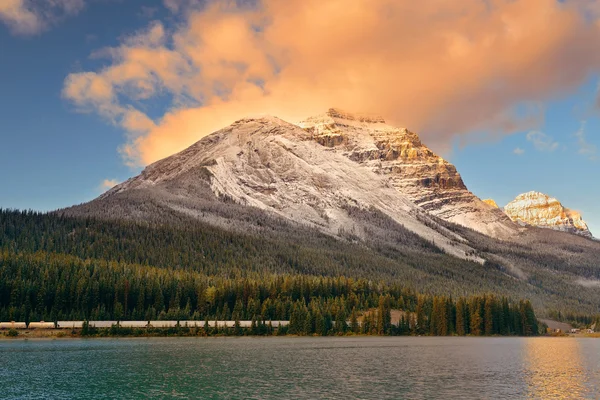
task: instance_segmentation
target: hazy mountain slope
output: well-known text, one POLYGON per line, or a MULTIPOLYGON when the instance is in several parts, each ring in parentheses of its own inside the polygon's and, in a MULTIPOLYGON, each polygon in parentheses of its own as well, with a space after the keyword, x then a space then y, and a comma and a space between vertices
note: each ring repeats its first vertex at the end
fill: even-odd
POLYGON ((460 175, 454 166, 434 153, 422 143, 415 133, 387 125, 382 118, 350 114, 331 108, 326 114, 306 119, 300 124, 311 136, 315 141, 328 148, 334 153, 341 154, 374 172, 384 178, 400 193, 428 212, 445 220, 461 224, 491 236, 502 238, 507 238, 517 233, 518 229, 501 211, 485 203, 467 189, 460 175))
POLYGON ((462 226, 439 221, 467 239, 472 247, 476 249, 478 256, 487 259, 486 266, 500 271, 530 285, 532 298, 537 297, 534 293, 544 292, 553 298, 535 304, 542 308, 551 308, 550 303, 555 301, 567 303, 572 299, 577 299, 582 305, 600 311, 600 306, 593 301, 600 292, 600 263, 600 242, 580 236, 554 230, 531 227, 523 230, 511 240, 503 241, 497 240, 462 226))

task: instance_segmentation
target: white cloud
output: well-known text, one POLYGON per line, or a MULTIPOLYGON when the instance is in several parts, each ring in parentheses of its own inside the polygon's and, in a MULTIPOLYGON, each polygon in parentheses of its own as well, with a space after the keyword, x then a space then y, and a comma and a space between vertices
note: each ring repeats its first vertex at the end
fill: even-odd
POLYGON ((575 134, 575 136, 577 139, 577 143, 579 148, 578 153, 587 157, 591 160, 597 160, 597 146, 588 142, 586 138, 585 132, 585 128, 586 122, 582 121, 580 128, 575 134))
POLYGON ((38 33, 48 28, 66 16, 77 14, 85 5, 84 0, 0 0, 0 21, 7 25, 11 32, 18 35, 30 35, 38 33))
POLYGON ((526 136, 527 140, 532 143, 536 150, 546 152, 552 152, 558 149, 559 143, 555 141, 552 137, 540 131, 530 131, 526 136))
POLYGON ((513 150, 513 152, 514 154, 519 155, 519 156, 524 154, 525 152, 525 150, 519 147, 518 147, 513 150))

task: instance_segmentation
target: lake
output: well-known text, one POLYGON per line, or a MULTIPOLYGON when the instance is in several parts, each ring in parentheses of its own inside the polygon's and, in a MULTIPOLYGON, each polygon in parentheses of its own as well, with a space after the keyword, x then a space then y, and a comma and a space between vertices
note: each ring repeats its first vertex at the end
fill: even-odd
POLYGON ((245 338, 157 338, 111 339, 0 340, 0 398, 19 399, 23 398, 80 399, 119 398, 136 399, 155 398, 313 399, 317 398, 340 399, 426 399, 467 398, 471 399, 528 398, 600 398, 600 339, 553 338, 372 337, 314 338, 281 337, 245 338))

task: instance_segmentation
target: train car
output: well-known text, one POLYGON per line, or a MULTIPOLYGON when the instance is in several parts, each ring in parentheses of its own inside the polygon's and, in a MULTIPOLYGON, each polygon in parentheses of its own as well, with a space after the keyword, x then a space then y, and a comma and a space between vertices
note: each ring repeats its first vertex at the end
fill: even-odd
POLYGON ((129 328, 147 328, 148 326, 148 321, 120 321, 119 324, 120 327, 129 328))
MULTIPOLYGON (((252 326, 252 321, 239 321, 239 324, 241 328, 251 328, 252 326)), ((232 327, 236 326, 235 325, 235 321, 233 321, 233 323, 232 327)), ((257 323, 256 321, 257 325, 258 325, 258 320, 257 323)))
MULTIPOLYGON (((195 328, 193 327, 204 328, 205 321, 192 320, 176 321, 169 321, 90 321, 88 326, 98 328, 109 328, 114 325, 118 325, 125 328, 175 328, 179 322, 180 327, 195 328)), ((85 321, 57 321, 56 328, 61 329, 82 329, 85 321)), ((0 329, 27 329, 27 325, 23 322, 0 322, 0 329)), ((210 328, 214 328, 216 324, 220 328, 235 328, 235 321, 219 321, 209 320, 208 324, 210 328)), ((29 328, 34 329, 55 329, 54 323, 47 322, 31 322, 29 328)), ((266 326, 270 323, 273 328, 283 327, 289 325, 289 321, 265 321, 266 326)), ((246 329, 251 328, 253 321, 245 320, 239 322, 239 326, 246 329)), ((256 321, 257 327, 262 321, 256 321)))
POLYGON ((101 328, 109 328, 113 326, 113 325, 117 325, 118 321, 89 321, 89 325, 90 327, 101 328))
MULTIPOLYGON (((229 321, 216 321, 218 326, 220 328, 234 328, 235 326, 236 321, 227 320, 229 321)), ((239 324, 240 328, 251 328, 252 324, 252 321, 248 321, 244 320, 245 321, 239 321, 239 324)), ((215 321, 212 321, 212 324, 209 320, 209 326, 214 327, 215 323, 215 321)), ((258 321, 257 324, 258 326, 258 321)))
POLYGON ((27 324, 24 322, 18 322, 12 321, 10 322, 0 322, 0 329, 27 329, 27 324))
POLYGON ((56 327, 54 322, 47 322, 41 321, 39 322, 30 322, 28 326, 29 329, 55 329, 55 327, 56 327))
POLYGON ((148 326, 150 327, 157 328, 169 328, 176 327, 178 323, 178 321, 150 321, 148 326))
POLYGON ((83 327, 84 321, 57 321, 57 328, 64 329, 82 329, 83 327))
MULTIPOLYGON (((210 321, 209 319, 208 324, 210 328, 214 328, 216 324, 220 328, 235 328, 235 321, 210 321)), ((289 321, 272 321, 271 326, 275 328, 281 326, 287 326, 289 323, 289 321)), ((239 321, 240 328, 252 328, 252 321, 247 320, 239 321)), ((196 321, 199 327, 204 327, 204 321, 196 321)), ((256 326, 260 325, 263 321, 256 321, 256 326)), ((270 321, 265 321, 265 325, 268 326, 270 321)))
POLYGON ((179 321, 181 327, 195 328, 196 327, 200 328, 204 327, 204 321, 192 320, 185 320, 183 321, 179 321))

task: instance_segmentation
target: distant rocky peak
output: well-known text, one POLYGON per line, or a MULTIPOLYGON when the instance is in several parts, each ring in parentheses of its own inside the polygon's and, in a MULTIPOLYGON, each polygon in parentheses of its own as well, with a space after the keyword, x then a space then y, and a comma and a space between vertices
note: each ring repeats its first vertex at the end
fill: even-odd
POLYGON ((549 195, 536 191, 531 191, 529 192, 523 193, 517 196, 516 196, 515 200, 530 200, 539 203, 551 203, 558 202, 558 200, 549 196, 549 195))
POLYGON ((492 199, 484 199, 483 202, 495 208, 499 208, 498 204, 492 199))
POLYGON ((523 224, 563 231, 588 237, 592 236, 587 225, 578 212, 566 208, 555 198, 543 193, 535 191, 531 191, 519 195, 511 202, 504 207, 504 212, 514 221, 523 224))

